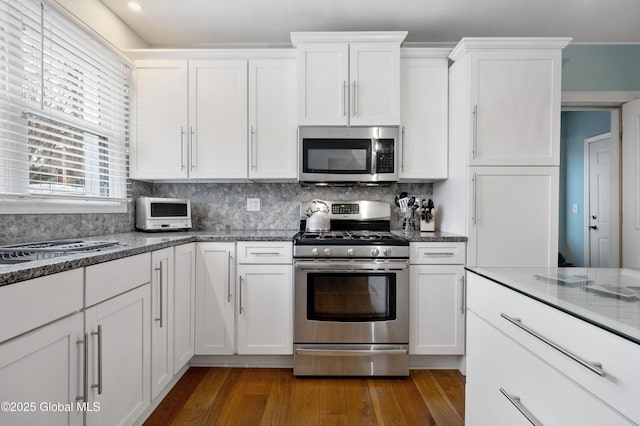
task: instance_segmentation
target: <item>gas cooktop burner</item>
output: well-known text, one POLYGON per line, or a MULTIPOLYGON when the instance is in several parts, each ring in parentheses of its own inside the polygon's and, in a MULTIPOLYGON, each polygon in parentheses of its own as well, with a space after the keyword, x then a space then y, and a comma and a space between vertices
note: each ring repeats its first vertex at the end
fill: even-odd
POLYGON ((343 230, 341 231, 317 232, 300 232, 295 236, 294 241, 297 244, 373 244, 402 245, 409 245, 408 241, 401 237, 390 232, 368 231, 369 230, 351 231, 343 230))

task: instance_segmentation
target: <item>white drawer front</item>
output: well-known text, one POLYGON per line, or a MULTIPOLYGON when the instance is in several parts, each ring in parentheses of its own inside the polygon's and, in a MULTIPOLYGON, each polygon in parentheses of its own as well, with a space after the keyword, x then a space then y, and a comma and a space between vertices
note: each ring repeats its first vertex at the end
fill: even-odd
POLYGON ((292 264, 292 242, 278 241, 273 242, 267 241, 261 241, 255 242, 237 242, 237 263, 242 264, 292 264))
POLYGON ((90 306, 139 286, 150 282, 151 278, 151 253, 145 253, 137 255, 90 266, 86 268, 85 289, 85 307, 90 306))
POLYGON ((82 309, 83 293, 83 268, 62 272, 0 287, 0 342, 1 342, 82 309))
POLYGON ((640 395, 640 369, 637 364, 640 357, 640 346, 577 318, 472 273, 468 273, 468 307, 505 334, 537 355, 582 386, 634 421, 640 424, 640 406, 637 402, 637 395, 640 395), (604 376, 600 376, 583 364, 601 363, 604 376), (508 320, 505 316, 516 320, 517 325, 508 320), (526 327, 531 331, 526 331, 518 325, 526 327))
POLYGON ((410 243, 410 264, 465 264, 465 242, 435 242, 431 243, 410 243))
MULTIPOLYGON (((472 312, 468 316, 468 330, 467 385, 503 425, 529 425, 526 415, 530 415, 542 424, 549 425, 627 425, 632 423, 615 410, 508 337, 472 312)), ((470 419, 476 414, 467 411, 466 416, 470 419)))

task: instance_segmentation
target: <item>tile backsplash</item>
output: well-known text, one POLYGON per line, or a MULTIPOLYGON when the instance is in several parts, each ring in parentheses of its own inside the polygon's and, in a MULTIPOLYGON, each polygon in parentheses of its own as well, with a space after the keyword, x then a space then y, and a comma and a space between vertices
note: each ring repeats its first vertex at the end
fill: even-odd
MULTIPOLYGON (((396 194, 405 191, 411 195, 431 197, 432 184, 396 184, 386 187, 303 187, 296 183, 157 183, 133 182, 133 198, 142 195, 164 197, 187 198, 192 201, 192 216, 194 230, 215 230, 217 225, 234 229, 259 229, 264 230, 297 229, 299 225, 299 204, 316 198, 331 200, 380 200, 392 203, 392 228, 399 228, 401 220, 399 210, 393 203, 396 194), (260 211, 247 211, 247 198, 260 198, 260 211)), ((135 226, 133 207, 130 203, 127 213, 115 214, 50 214, 0 215, 0 244, 8 244, 52 239, 75 238, 133 231, 135 226)))

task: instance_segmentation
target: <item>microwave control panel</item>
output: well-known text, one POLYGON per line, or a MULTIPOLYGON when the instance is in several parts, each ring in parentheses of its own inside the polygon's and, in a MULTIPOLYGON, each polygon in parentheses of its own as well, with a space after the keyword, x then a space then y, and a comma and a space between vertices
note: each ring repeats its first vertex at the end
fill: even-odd
POLYGON ((394 139, 379 139, 378 142, 378 148, 376 151, 376 173, 394 173, 394 164, 395 160, 394 155, 394 139))

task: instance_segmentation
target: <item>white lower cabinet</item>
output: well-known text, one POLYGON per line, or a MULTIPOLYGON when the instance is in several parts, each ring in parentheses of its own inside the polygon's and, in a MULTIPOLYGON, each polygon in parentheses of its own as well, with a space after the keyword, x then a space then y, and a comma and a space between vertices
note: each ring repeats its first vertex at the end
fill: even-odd
POLYGON ((170 307, 173 302, 172 298, 174 286, 174 248, 172 247, 152 252, 151 257, 151 363, 151 400, 155 398, 173 378, 174 371, 173 358, 173 342, 172 323, 170 317, 170 307))
POLYGON ((0 401, 8 403, 6 411, 4 404, 0 417, 0 425, 83 425, 84 413, 77 407, 77 398, 83 399, 84 392, 82 379, 85 367, 83 359, 84 347, 84 314, 77 313, 0 344, 0 401), (60 407, 72 407, 71 411, 60 407))
POLYGON ((292 265, 240 264, 237 269, 238 281, 238 354, 292 354, 293 342, 293 306, 292 265))
POLYGON ((235 345, 235 312, 234 308, 235 300, 235 243, 202 242, 197 244, 196 263, 196 295, 195 328, 195 355, 230 355, 234 353, 235 345))
POLYGON ((88 335, 88 381, 89 395, 88 402, 90 407, 96 402, 100 411, 88 412, 86 416, 86 425, 108 425, 133 424, 145 411, 150 403, 150 311, 150 285, 146 284, 98 304, 85 310, 85 328, 88 335))
POLYGON ((173 289, 170 293, 171 300, 169 312, 169 323, 172 330, 173 342, 173 373, 177 374, 190 360, 194 356, 195 328, 195 275, 196 243, 175 246, 175 256, 173 289))
POLYGON ((411 243, 410 268, 410 335, 409 346, 410 354, 435 355, 463 355, 465 350, 465 304, 464 243, 411 243))

